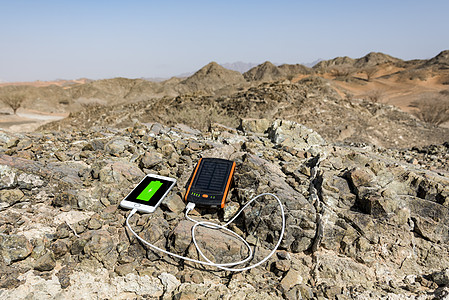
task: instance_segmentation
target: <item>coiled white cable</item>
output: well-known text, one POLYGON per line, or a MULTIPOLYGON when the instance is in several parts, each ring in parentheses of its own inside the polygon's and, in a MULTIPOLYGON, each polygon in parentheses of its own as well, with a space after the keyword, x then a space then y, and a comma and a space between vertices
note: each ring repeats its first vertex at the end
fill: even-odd
POLYGON ((205 265, 212 266, 228 271, 233 271, 235 272, 248 270, 264 263, 276 252, 282 240, 285 230, 285 215, 283 206, 279 198, 275 195, 271 193, 262 193, 251 199, 233 218, 223 225, 216 224, 211 222, 203 221, 197 221, 189 217, 188 214, 194 207, 194 203, 188 203, 186 211, 186 218, 195 223, 192 227, 192 240, 198 252, 206 261, 196 260, 173 253, 160 248, 146 241, 142 238, 133 230, 129 224, 129 220, 137 211, 137 209, 133 209, 128 216, 126 220, 126 224, 128 228, 133 234, 137 238, 143 243, 154 249, 169 255, 188 261, 205 265), (277 200, 280 207, 282 219, 282 226, 279 238, 273 250, 263 259, 255 264, 240 268, 227 268, 230 266, 236 266, 247 262, 253 258, 253 252, 249 244, 243 238, 233 231, 227 228, 226 227, 234 221, 241 213, 244 209, 261 196, 272 196, 277 200), (226 231, 237 237, 242 241, 248 249, 249 254, 246 258, 238 262, 224 263, 214 263, 204 255, 197 243, 195 236, 195 231, 198 226, 202 226, 213 229, 221 229, 226 231))

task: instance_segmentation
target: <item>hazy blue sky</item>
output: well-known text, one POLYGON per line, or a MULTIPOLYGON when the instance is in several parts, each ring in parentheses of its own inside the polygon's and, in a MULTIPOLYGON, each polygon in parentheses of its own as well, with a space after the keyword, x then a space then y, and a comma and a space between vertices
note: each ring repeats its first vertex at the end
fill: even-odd
POLYGON ((372 51, 379 51, 402 59, 429 58, 449 48, 449 1, 401 1, 397 0, 381 1, 304 1, 232 1, 112 1, 79 0, 75 1, 10 1, 0 0, 0 80, 11 81, 53 80, 58 78, 73 79, 84 77, 95 79, 121 76, 130 78, 147 77, 166 77, 197 70, 211 61, 226 63, 239 61, 261 63, 267 60, 278 63, 308 63, 320 58, 328 59, 340 56, 361 57, 372 51))

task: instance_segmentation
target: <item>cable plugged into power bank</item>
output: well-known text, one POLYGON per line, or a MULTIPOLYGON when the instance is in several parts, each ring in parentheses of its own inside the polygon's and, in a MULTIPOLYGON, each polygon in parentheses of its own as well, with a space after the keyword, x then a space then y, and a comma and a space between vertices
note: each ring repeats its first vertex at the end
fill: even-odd
POLYGON ((153 249, 174 257, 188 261, 218 268, 223 270, 236 272, 248 270, 258 266, 267 261, 277 250, 283 238, 285 230, 285 215, 283 206, 279 198, 275 195, 271 193, 262 193, 253 198, 229 221, 222 225, 206 221, 196 221, 187 215, 194 209, 195 205, 194 203, 188 203, 186 207, 186 211, 185 215, 187 219, 195 223, 192 227, 192 240, 200 256, 206 261, 188 258, 162 249, 148 242, 139 236, 131 227, 128 220, 137 212, 137 209, 133 208, 126 220, 126 224, 131 233, 143 243, 153 249), (271 196, 275 198, 279 204, 282 220, 282 226, 279 238, 274 248, 267 256, 257 263, 244 267, 238 268, 237 266, 249 262, 253 257, 253 251, 246 240, 235 232, 226 227, 233 222, 250 204, 262 196, 271 196), (195 233, 198 226, 208 227, 206 228, 223 230, 238 238, 244 243, 248 250, 248 256, 244 259, 240 261, 228 263, 215 263, 206 257, 199 246, 196 240, 195 233))

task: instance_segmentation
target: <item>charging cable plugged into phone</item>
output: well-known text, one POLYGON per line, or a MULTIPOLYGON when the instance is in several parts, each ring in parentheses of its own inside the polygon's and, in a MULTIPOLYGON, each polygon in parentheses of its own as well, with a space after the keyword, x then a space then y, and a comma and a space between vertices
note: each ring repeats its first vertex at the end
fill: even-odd
POLYGON ((187 203, 186 207, 185 218, 195 223, 192 227, 192 240, 199 254, 205 261, 188 258, 162 249, 148 242, 139 236, 131 227, 129 223, 130 218, 138 211, 152 213, 157 208, 176 182, 176 179, 157 175, 148 175, 121 201, 120 205, 125 208, 132 209, 126 220, 126 224, 128 228, 136 238, 153 249, 172 256, 188 261, 205 265, 212 266, 228 271, 244 271, 259 266, 268 260, 277 250, 282 240, 285 230, 285 215, 283 206, 279 198, 275 195, 271 193, 263 193, 258 195, 245 204, 239 212, 229 221, 222 225, 206 221, 197 221, 187 215, 198 205, 206 206, 217 206, 224 207, 225 200, 229 190, 235 168, 235 162, 227 160, 214 158, 202 158, 199 161, 191 177, 186 193, 185 199, 187 203), (235 267, 248 262, 253 258, 253 250, 245 239, 233 231, 227 228, 248 206, 262 196, 273 196, 277 201, 280 208, 282 220, 282 225, 279 238, 273 250, 262 260, 254 264, 240 268, 235 267), (204 255, 195 238, 195 234, 197 226, 223 230, 233 235, 243 242, 248 250, 248 254, 246 258, 240 261, 222 264, 213 262, 204 255))

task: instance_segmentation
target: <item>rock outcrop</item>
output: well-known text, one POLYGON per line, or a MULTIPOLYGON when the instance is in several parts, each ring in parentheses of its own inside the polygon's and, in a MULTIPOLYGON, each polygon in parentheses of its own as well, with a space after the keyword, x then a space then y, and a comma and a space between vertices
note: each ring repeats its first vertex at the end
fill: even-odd
MULTIPOLYGON (((331 144, 315 131, 293 121, 241 120, 240 130, 212 123, 208 131, 200 131, 184 125, 169 126, 135 121, 131 126, 121 128, 98 126, 83 130, 76 129, 24 134, 0 133, 0 294, 2 299, 104 298, 215 299, 222 297, 233 299, 315 299, 319 298, 338 299, 431 299, 445 297, 449 292, 449 226, 449 171, 447 163, 429 166, 430 162, 447 161, 448 149, 446 145, 398 151, 366 145, 331 144), (232 274, 174 259, 144 246, 123 226, 128 212, 117 205, 147 172, 178 178, 177 184, 154 214, 136 214, 130 220, 131 227, 141 236, 159 247, 195 258, 199 257, 189 239, 191 223, 183 216, 184 204, 181 199, 194 166, 200 157, 219 157, 236 161, 235 181, 224 210, 197 208, 191 213, 193 218, 224 222, 251 198, 259 193, 272 192, 278 195, 285 207, 287 228, 279 250, 264 264, 250 271, 232 274), (424 159, 424 152, 433 154, 434 160, 424 159)), ((243 236, 255 250, 253 264, 265 256, 278 238, 281 225, 280 212, 275 201, 265 196, 246 209, 230 228, 243 236)), ((214 230, 202 228, 198 230, 200 246, 211 260, 225 262, 243 259, 247 249, 236 240, 214 230)))

